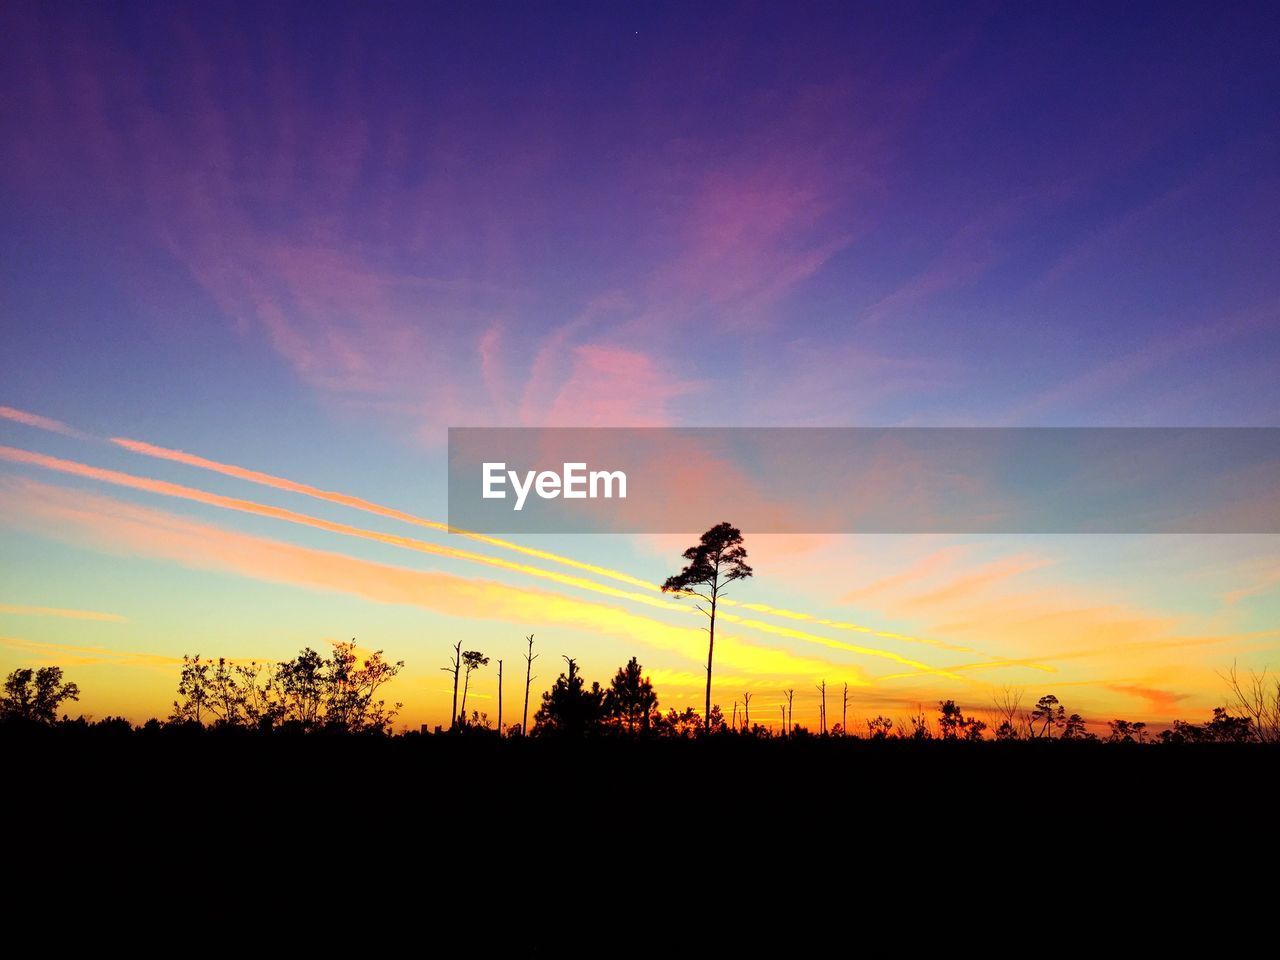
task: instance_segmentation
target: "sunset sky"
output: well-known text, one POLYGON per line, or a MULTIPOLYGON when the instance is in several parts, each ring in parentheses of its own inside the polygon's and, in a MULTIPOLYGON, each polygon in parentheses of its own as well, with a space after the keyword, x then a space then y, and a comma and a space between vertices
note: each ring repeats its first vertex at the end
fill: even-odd
MULTIPOLYGON (((535 691, 551 683, 568 654, 600 681, 635 654, 654 681, 663 707, 701 706, 706 646, 693 608, 656 590, 697 535, 479 538, 446 533, 446 428, 456 426, 1280 426, 1280 9, 1276 5, 816 4, 40 4, 17 0, 0 11, 0 670, 58 663, 81 688, 85 714, 166 715, 183 653, 270 660, 346 638, 408 664, 389 691, 408 726, 447 722, 450 688, 443 666, 455 641, 506 661, 506 721, 518 718, 525 634, 536 635, 535 691)), ((783 689, 796 689, 796 722, 816 720, 818 683, 851 685, 851 720, 947 699, 981 711, 1003 687, 1053 694, 1092 721, 1200 719, 1223 700, 1229 667, 1280 669, 1280 543, 1275 536, 754 536, 746 532, 755 578, 735 586, 718 632, 714 697, 726 713, 751 690, 753 718, 776 722, 783 689)), ((469 704, 496 714, 495 664, 477 676, 469 704)))

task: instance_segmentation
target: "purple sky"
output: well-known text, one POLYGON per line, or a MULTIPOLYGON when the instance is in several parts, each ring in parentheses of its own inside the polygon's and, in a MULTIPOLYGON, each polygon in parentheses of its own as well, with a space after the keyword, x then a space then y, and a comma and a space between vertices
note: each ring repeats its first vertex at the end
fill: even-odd
POLYGON ((1276 422, 1277 270, 1280 199, 1275 8, 1111 8, 817 5, 804 16, 770 7, 527 7, 523 13, 384 8, 137 5, 128 16, 96 6, 13 4, 5 12, 3 230, 5 370, 9 400, 70 417, 164 401, 195 420, 217 410, 323 404, 439 443, 441 427, 457 423, 733 423, 1268 424, 1276 422))

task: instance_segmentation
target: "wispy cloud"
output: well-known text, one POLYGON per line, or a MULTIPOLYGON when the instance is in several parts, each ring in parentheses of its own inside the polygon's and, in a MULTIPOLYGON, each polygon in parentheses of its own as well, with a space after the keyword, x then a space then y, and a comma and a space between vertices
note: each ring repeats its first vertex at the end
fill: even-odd
POLYGON ((1106 684, 1105 689, 1139 699, 1145 704, 1150 713, 1160 716, 1172 718, 1176 706, 1188 698, 1188 694, 1132 683, 1127 684, 1106 684))
POLYGON ((36 606, 5 604, 0 604, 0 615, 35 616, 93 621, 114 622, 127 622, 127 618, 118 614, 104 612, 36 606))
POLYGON ((86 435, 58 420, 37 414, 5 406, 0 406, 0 417, 24 425, 78 439, 85 439, 86 435))
POLYGON ((102 647, 32 641, 24 638, 0 636, 0 643, 9 648, 21 651, 27 656, 56 659, 61 666, 83 666, 101 664, 171 667, 183 663, 180 657, 144 652, 116 650, 102 647))

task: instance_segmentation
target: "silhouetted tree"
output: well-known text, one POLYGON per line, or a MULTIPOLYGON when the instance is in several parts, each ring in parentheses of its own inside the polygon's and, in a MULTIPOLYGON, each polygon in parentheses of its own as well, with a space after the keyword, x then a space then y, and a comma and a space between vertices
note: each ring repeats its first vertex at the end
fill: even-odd
POLYGON ((940 737, 944 739, 962 739, 970 741, 981 740, 983 732, 987 729, 987 723, 975 717, 967 717, 953 699, 939 702, 939 719, 938 724, 940 737))
POLYGON ((456 728, 459 720, 458 701, 458 687, 462 661, 461 648, 461 640, 453 646, 453 656, 447 666, 441 668, 441 671, 452 674, 453 684, 450 729, 456 728))
POLYGON ((1076 740, 1081 739, 1088 739, 1091 735, 1087 733, 1085 725, 1085 719, 1078 714, 1074 713, 1066 718, 1063 728, 1062 739, 1076 740))
POLYGON ((792 726, 793 709, 794 689, 789 689, 785 691, 787 700, 786 715, 786 720, 784 732, 786 734, 790 733, 792 726))
POLYGON ((849 698, 848 693, 848 684, 846 681, 843 685, 842 720, 841 723, 841 735, 847 735, 848 728, 847 725, 847 718, 849 698))
POLYGON ((650 680, 644 676, 637 659, 633 656, 625 666, 619 669, 611 681, 603 702, 605 714, 622 724, 629 732, 634 733, 640 730, 647 731, 651 728, 652 716, 658 705, 658 700, 650 680))
POLYGON ((550 689, 543 694, 542 703, 535 717, 535 732, 541 734, 553 733, 558 735, 581 736, 594 732, 598 727, 602 718, 604 694, 598 683, 593 682, 590 688, 586 688, 573 658, 564 657, 568 666, 567 673, 562 673, 550 689))
POLYGON ((711 732, 711 693, 716 614, 718 601, 722 598, 724 586, 733 581, 751 577, 754 573, 746 561, 747 554, 740 531, 725 521, 704 532, 698 544, 687 549, 682 555, 688 562, 679 573, 667 578, 662 587, 663 592, 675 592, 681 596, 694 596, 704 601, 708 606, 697 606, 708 618, 709 637, 705 702, 706 731, 711 732))
POLYGON ((207 693, 207 705, 210 713, 214 715, 219 726, 241 726, 245 721, 246 695, 242 688, 241 675, 226 658, 220 657, 208 678, 207 693))
POLYGON ((928 719, 921 708, 917 706, 915 714, 908 717, 905 725, 899 724, 899 736, 904 739, 921 740, 932 739, 932 733, 928 719))
POLYGON ((174 722, 204 724, 211 717, 217 727, 256 726, 265 729, 281 724, 307 731, 323 728, 363 733, 386 733, 401 705, 390 706, 375 696, 381 687, 395 677, 404 666, 403 660, 389 664, 378 650, 360 662, 354 641, 335 643, 333 656, 326 658, 307 647, 297 657, 274 665, 234 665, 222 657, 214 664, 197 656, 185 656, 172 718, 174 722))
POLYGON ((1255 739, 1270 742, 1264 731, 1262 736, 1258 736, 1258 720, 1256 716, 1232 716, 1224 707, 1214 707, 1212 719, 1203 726, 1208 741, 1222 743, 1243 743, 1255 739))
POLYGON ((497 729, 500 738, 503 734, 503 725, 502 721, 503 705, 503 689, 503 663, 502 659, 497 659, 498 671, 498 706, 497 729))
POLYGON ((888 738, 894 727, 894 723, 892 719, 878 714, 876 717, 868 719, 866 723, 869 738, 873 739, 882 740, 888 738))
POLYGON ((467 651, 462 654, 462 660, 464 671, 464 681, 461 708, 462 720, 464 727, 466 723, 466 703, 469 687, 469 680, 471 673, 489 663, 489 658, 478 651, 467 651))
POLYGON ((171 720, 180 723, 188 722, 203 723, 203 715, 212 696, 210 685, 210 663, 202 660, 199 654, 189 656, 184 654, 182 668, 177 692, 180 699, 174 701, 171 720))
POLYGON ((685 737, 692 736, 704 730, 705 726, 703 718, 691 707, 686 707, 682 712, 672 708, 664 715, 660 715, 655 718, 655 729, 664 736, 685 737))
POLYGON ((269 667, 265 670, 266 680, 261 683, 265 669, 257 663, 237 664, 221 657, 215 662, 202 662, 198 656, 184 659, 184 667, 178 690, 181 700, 174 703, 173 719, 179 722, 203 723, 205 713, 214 718, 214 725, 222 727, 272 726, 279 721, 280 705, 276 696, 279 687, 276 669, 269 667))
POLYGON ((1052 740, 1054 729, 1065 725, 1065 711, 1055 696, 1050 694, 1040 697, 1030 715, 1032 723, 1042 724, 1036 736, 1046 736, 1052 740))
POLYGON ((404 661, 389 663, 383 659, 381 650, 375 651, 360 663, 355 652, 355 641, 335 643, 333 657, 325 663, 324 688, 324 726, 355 732, 385 732, 403 704, 397 703, 389 710, 383 700, 375 700, 376 692, 404 668, 404 661))
POLYGON ((1245 716, 1232 716, 1224 707, 1214 707, 1211 720, 1199 725, 1176 719, 1171 728, 1161 732, 1158 738, 1162 743, 1244 743, 1256 740, 1253 718, 1245 716))
POLYGON ((965 721, 961 710, 954 700, 948 699, 939 703, 939 732, 942 739, 957 739, 963 732, 965 721))
POLYGON ((521 726, 521 731, 522 735, 527 735, 528 729, 527 721, 530 687, 533 677, 531 673, 531 667, 533 660, 540 656, 532 654, 534 639, 534 635, 530 634, 527 638, 528 648, 525 658, 527 662, 526 677, 526 684, 521 726))
POLYGON ((1251 671, 1247 677, 1241 677, 1235 662, 1225 676, 1231 696, 1232 704, 1239 713, 1250 721, 1252 738, 1265 743, 1280 743, 1280 677, 1273 677, 1268 681, 1265 667, 1261 672, 1251 671))
POLYGON ((63 682, 63 672, 60 667, 49 666, 36 669, 20 668, 13 670, 6 679, 4 686, 4 695, 0 699, 0 718, 11 721, 28 722, 50 725, 56 721, 58 712, 66 701, 79 701, 79 688, 74 682, 63 682))
POLYGON ((996 726, 994 733, 996 740, 1019 740, 1028 726, 1028 722, 1020 706, 1022 695, 1021 691, 1006 687, 997 694, 993 702, 993 709, 996 726))
POLYGON ((1129 742, 1144 742, 1146 724, 1142 722, 1133 722, 1121 719, 1107 721, 1110 732, 1108 739, 1112 743, 1129 742))
POLYGON ((278 687, 283 701, 282 720, 285 725, 294 725, 307 732, 317 727, 324 701, 326 682, 326 661, 319 653, 307 646, 295 658, 283 662, 277 666, 278 687))
POLYGON ((820 684, 814 688, 819 691, 821 696, 820 703, 820 712, 819 716, 820 724, 820 734, 826 735, 827 731, 826 706, 825 689, 825 678, 820 684))
POLYGON ((705 729, 712 733, 724 732, 728 727, 719 704, 713 704, 711 710, 706 719, 705 729))

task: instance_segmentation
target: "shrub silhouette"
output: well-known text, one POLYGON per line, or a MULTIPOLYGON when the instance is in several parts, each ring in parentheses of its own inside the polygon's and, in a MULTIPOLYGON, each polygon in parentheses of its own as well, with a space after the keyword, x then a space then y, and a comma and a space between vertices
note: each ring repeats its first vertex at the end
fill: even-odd
POLYGON ((333 732, 388 733, 401 704, 389 706, 375 695, 403 669, 404 661, 389 663, 378 650, 360 662, 353 641, 336 643, 331 658, 306 647, 293 659, 274 664, 235 664, 221 657, 215 664, 196 655, 185 656, 170 722, 179 725, 203 726, 211 721, 213 726, 232 728, 286 728, 307 732, 323 729, 333 732))

